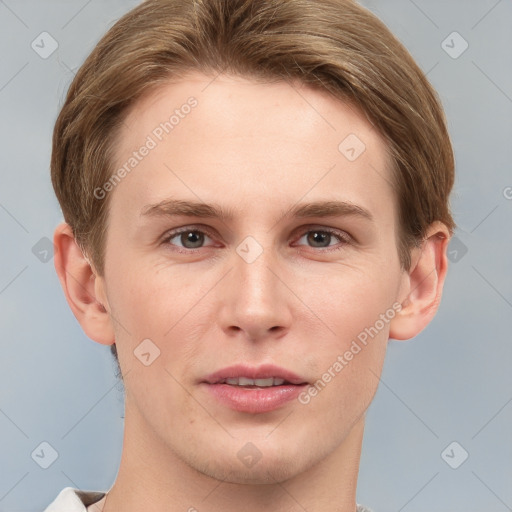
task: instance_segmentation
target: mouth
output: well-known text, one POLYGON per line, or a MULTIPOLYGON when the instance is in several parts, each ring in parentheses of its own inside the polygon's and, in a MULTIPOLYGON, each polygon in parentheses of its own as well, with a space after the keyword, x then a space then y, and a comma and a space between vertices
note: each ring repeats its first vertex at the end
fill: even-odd
POLYGON ((239 364, 224 368, 205 377, 202 381, 209 384, 216 384, 223 383, 231 385, 250 386, 266 387, 277 386, 284 384, 299 385, 308 383, 307 380, 299 376, 293 372, 284 368, 271 364, 267 364, 256 367, 243 364, 239 364))
POLYGON ((200 382, 206 390, 221 404, 237 411, 256 414, 272 411, 283 406, 298 396, 303 389, 308 383, 305 379, 288 370, 272 365, 266 365, 258 367, 251 367, 244 365, 238 365, 225 368, 206 377, 200 382))
POLYGON ((254 388, 265 388, 292 384, 292 383, 282 378, 276 377, 253 379, 243 376, 241 377, 227 378, 215 383, 216 384, 227 384, 233 386, 240 386, 251 389, 254 388))

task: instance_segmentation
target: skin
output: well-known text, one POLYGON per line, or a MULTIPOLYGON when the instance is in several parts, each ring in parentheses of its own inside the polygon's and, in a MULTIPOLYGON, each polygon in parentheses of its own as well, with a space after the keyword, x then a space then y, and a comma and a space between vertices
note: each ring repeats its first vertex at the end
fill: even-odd
POLYGON ((432 319, 438 307, 447 268, 446 249, 449 238, 448 229, 438 221, 431 226, 421 248, 413 250, 411 270, 401 270, 397 249, 397 208, 385 142, 360 112, 320 91, 293 83, 263 84, 224 74, 214 78, 191 72, 187 79, 164 87, 140 100, 128 114, 116 148, 116 165, 121 166, 155 128, 192 95, 199 103, 111 192, 104 275, 100 276, 75 244, 69 226, 63 223, 55 230, 56 268, 70 306, 89 338, 106 345, 116 342, 126 391, 124 447, 118 477, 106 500, 105 512, 191 510, 218 512, 302 511, 353 512, 365 414, 377 388, 389 338, 408 339, 419 333, 432 319), (397 302, 404 307, 307 405, 294 400, 271 412, 256 414, 237 412, 214 400, 199 383, 207 374, 241 361, 256 366, 270 362, 290 370, 314 384, 364 329, 371 326, 397 302), (231 219, 142 215, 144 209, 170 198, 215 203, 232 213, 231 219), (354 215, 302 218, 283 215, 298 204, 327 200, 347 201, 369 211, 373 220, 354 215), (347 135, 355 133, 367 148, 356 160, 350 162, 337 148, 347 135), (251 263, 246 262, 235 250, 248 235, 254 238, 264 251, 251 263), (161 354, 147 367, 133 353, 142 340, 150 338, 161 354), (256 464, 247 468, 236 454, 250 441, 262 455, 256 464), (163 237, 180 226, 203 230, 204 238, 187 245, 186 236, 163 237), (328 228, 349 239, 348 243, 334 236, 316 239, 312 233, 328 228))

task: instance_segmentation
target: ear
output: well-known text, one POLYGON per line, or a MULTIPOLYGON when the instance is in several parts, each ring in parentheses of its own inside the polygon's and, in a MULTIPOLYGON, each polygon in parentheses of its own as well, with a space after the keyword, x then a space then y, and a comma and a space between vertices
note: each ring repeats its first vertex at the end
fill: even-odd
POLYGON ((426 237, 421 246, 412 250, 410 271, 404 272, 404 279, 399 297, 402 297, 402 308, 395 316, 390 323, 389 337, 398 340, 406 340, 412 338, 418 334, 428 325, 435 315, 441 300, 442 292, 448 266, 446 253, 451 234, 443 223, 437 221, 430 225, 426 237))
POLYGON ((114 331, 108 310, 110 310, 105 292, 104 279, 98 275, 76 242, 70 226, 66 223, 62 223, 54 230, 54 243, 57 248, 54 257, 55 268, 66 298, 70 307, 85 333, 91 339, 102 344, 109 345, 115 342, 114 331))

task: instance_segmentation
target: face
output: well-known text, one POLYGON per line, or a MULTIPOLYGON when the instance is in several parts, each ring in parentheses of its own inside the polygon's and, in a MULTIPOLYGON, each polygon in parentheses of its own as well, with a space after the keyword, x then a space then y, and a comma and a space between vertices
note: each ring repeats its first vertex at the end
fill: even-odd
POLYGON ((128 115, 116 149, 116 169, 130 169, 106 187, 110 203, 104 278, 98 278, 111 314, 126 391, 126 424, 140 435, 140 443, 163 457, 172 454, 202 473, 230 482, 267 483, 269 472, 280 481, 307 470, 342 446, 353 427, 360 421, 375 392, 384 358, 389 329, 404 278, 397 253, 397 211, 385 143, 360 112, 322 92, 294 84, 263 84, 223 75, 215 79, 192 73, 185 81, 167 85, 139 102, 128 115), (259 389, 214 383, 229 374, 211 375, 236 364, 246 368, 230 371, 242 376, 298 378, 296 384, 259 389), (261 458, 256 464, 247 463, 247 455, 261 458))

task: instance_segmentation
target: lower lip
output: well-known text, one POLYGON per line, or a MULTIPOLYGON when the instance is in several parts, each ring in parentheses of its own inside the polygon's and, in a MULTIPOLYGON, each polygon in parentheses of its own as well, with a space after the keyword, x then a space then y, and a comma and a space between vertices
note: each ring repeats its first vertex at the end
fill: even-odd
POLYGON ((267 388, 247 388, 225 384, 214 384, 202 383, 214 397, 222 403, 233 409, 241 412, 254 413, 262 413, 274 410, 297 397, 306 385, 287 385, 275 386, 267 388))

